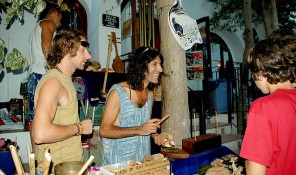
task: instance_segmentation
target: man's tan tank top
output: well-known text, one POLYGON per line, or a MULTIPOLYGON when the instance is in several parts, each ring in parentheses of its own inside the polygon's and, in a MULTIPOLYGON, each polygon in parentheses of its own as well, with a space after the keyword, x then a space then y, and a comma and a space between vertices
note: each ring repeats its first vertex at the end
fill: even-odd
MULTIPOLYGON (((57 109, 56 114, 53 121, 53 124, 62 125, 66 125, 73 124, 79 122, 78 109, 77 93, 73 85, 71 77, 65 75, 55 69, 52 69, 47 72, 42 78, 38 84, 36 89, 34 102, 36 108, 37 101, 39 96, 39 92, 42 85, 48 80, 52 78, 57 78, 68 92, 70 101, 68 105, 58 106, 57 109)), ((50 154, 52 158, 53 166, 61 162, 70 161, 82 161, 82 151, 81 136, 74 136, 65 140, 53 143, 47 144, 42 144, 36 145, 36 155, 38 166, 43 166, 44 155, 46 147, 48 147, 50 154)))

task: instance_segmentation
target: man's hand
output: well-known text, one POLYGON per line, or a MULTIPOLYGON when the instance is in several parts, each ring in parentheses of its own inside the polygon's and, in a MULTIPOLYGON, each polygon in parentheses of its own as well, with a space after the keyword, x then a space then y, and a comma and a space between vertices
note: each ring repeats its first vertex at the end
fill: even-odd
POLYGON ((88 119, 85 119, 87 120, 83 120, 82 122, 79 122, 80 132, 80 134, 85 134, 83 135, 91 134, 93 130, 93 124, 92 120, 88 119))

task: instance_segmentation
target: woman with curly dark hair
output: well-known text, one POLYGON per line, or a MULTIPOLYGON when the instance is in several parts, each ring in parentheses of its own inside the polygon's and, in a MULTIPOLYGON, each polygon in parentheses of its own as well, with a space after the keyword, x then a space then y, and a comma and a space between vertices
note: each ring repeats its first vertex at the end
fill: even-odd
POLYGON ((159 83, 160 76, 162 75, 163 70, 162 66, 163 58, 159 51, 153 48, 147 47, 140 47, 132 54, 131 54, 126 76, 126 81, 116 84, 114 84, 108 93, 106 103, 100 128, 100 132, 103 142, 103 160, 105 165, 117 163, 134 159, 141 161, 145 155, 151 154, 150 149, 150 136, 154 137, 154 142, 158 145, 162 145, 156 133, 157 129, 161 126, 157 123, 161 120, 156 118, 152 119, 151 118, 152 107, 154 99, 153 90, 154 85, 159 83))
POLYGON ((248 175, 295 174, 296 170, 295 162, 296 150, 295 148, 296 144, 296 91, 293 86, 296 74, 296 37, 291 35, 284 35, 280 37, 272 37, 258 42, 250 51, 247 63, 257 87, 265 94, 271 94, 257 99, 252 103, 248 114, 246 131, 244 137, 242 146, 240 156, 246 159, 246 170, 248 175))

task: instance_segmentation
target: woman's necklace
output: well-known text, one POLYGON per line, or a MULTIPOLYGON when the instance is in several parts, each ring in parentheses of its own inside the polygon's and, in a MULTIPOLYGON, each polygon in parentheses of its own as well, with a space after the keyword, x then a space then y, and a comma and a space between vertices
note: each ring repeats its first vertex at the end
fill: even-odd
POLYGON ((55 69, 59 71, 61 73, 63 73, 61 69, 57 66, 55 66, 55 69))

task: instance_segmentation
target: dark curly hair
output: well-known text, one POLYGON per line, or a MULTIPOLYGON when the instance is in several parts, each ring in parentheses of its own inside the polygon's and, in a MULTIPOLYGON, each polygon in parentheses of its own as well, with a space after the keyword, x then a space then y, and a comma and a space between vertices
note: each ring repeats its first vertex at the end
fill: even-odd
POLYGON ((46 3, 46 8, 41 12, 40 12, 39 16, 38 21, 45 19, 45 17, 49 14, 53 12, 58 12, 61 16, 62 14, 62 12, 59 6, 51 3, 46 3))
MULTIPOLYGON (((131 88, 131 89, 138 90, 143 90, 143 81, 145 78, 145 74, 148 70, 148 64, 152 61, 158 56, 160 57, 161 61, 161 67, 163 63, 163 57, 160 52, 155 49, 150 47, 145 47, 143 46, 139 48, 129 56, 129 61, 127 69, 126 78, 127 82, 131 88)), ((151 83, 148 85, 148 89, 151 90, 154 88, 154 85, 155 84, 151 83)), ((162 75, 162 74, 163 73, 159 74, 162 75)))
POLYGON ((258 80, 260 75, 266 78, 270 84, 276 84, 282 82, 288 81, 295 82, 296 70, 296 37, 292 35, 284 35, 281 37, 271 37, 264 40, 259 41, 250 51, 247 60, 247 65, 251 72, 253 80, 258 80))
POLYGON ((49 69, 51 69, 55 68, 56 64, 59 64, 65 55, 70 54, 71 58, 72 57, 76 56, 77 52, 78 49, 81 43, 81 39, 87 37, 83 33, 77 30, 71 29, 61 29, 55 36, 53 40, 53 42, 48 55, 47 56, 47 64, 49 69))

